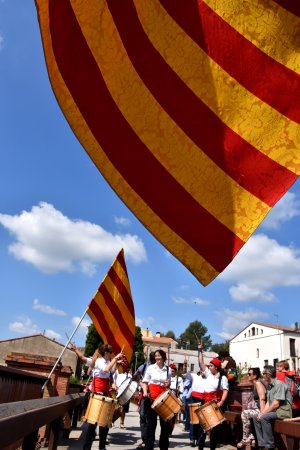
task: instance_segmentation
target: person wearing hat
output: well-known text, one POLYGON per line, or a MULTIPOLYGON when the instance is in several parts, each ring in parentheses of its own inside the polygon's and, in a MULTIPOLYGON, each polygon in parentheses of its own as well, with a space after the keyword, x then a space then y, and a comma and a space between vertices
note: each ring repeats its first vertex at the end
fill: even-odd
POLYGON ((175 364, 171 363, 169 366, 171 370, 171 381, 170 388, 177 397, 181 396, 180 395, 183 391, 183 381, 182 377, 178 376, 177 373, 177 368, 175 364))
MULTIPOLYGON (((144 398, 149 398, 153 401, 168 388, 170 387, 170 382, 171 374, 169 368, 165 363, 166 359, 166 354, 163 350, 159 349, 155 351, 155 364, 149 366, 143 378, 143 394, 144 398)), ((154 450, 155 433, 158 415, 154 409, 150 408, 147 411, 147 424, 145 440, 145 450, 154 450)), ((169 447, 169 437, 171 429, 169 422, 166 422, 160 417, 160 424, 161 430, 159 442, 159 446, 160 450, 167 450, 169 447)))
MULTIPOLYGON (((218 358, 213 358, 210 362, 208 367, 205 363, 204 364, 202 343, 198 345, 199 353, 199 363, 205 379, 205 383, 203 395, 204 404, 209 402, 212 400, 216 400, 218 406, 221 410, 225 408, 225 405, 228 395, 229 386, 227 377, 225 376, 221 366, 221 360, 218 358)), ((218 438, 221 434, 221 428, 222 424, 213 427, 210 431, 210 450, 215 450, 218 443, 218 438)), ((204 432, 200 437, 198 443, 198 449, 203 450, 206 436, 204 432)))

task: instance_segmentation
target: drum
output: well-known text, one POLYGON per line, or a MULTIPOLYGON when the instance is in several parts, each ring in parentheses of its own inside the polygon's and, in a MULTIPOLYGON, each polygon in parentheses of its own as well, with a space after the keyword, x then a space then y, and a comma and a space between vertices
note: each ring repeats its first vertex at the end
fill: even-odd
POLYGON ((90 397, 87 409, 83 420, 91 424, 97 424, 102 427, 107 427, 111 425, 113 416, 117 404, 117 400, 97 394, 92 393, 90 397))
POLYGON ((182 403, 180 399, 176 397, 176 396, 171 390, 167 390, 159 395, 155 400, 151 406, 162 419, 166 422, 170 421, 179 411, 182 405, 182 403))
POLYGON ((137 390, 137 388, 138 384, 130 378, 126 378, 120 385, 117 396, 116 398, 119 404, 123 406, 124 405, 129 402, 137 390))
POLYGON ((195 424, 199 424, 199 418, 196 411, 202 404, 203 403, 192 403, 187 406, 189 406, 190 422, 190 423, 194 425, 195 424))
POLYGON ((210 430, 211 429, 224 421, 225 421, 225 419, 222 412, 218 406, 216 400, 213 400, 201 406, 196 410, 196 411, 197 416, 198 414, 199 422, 204 431, 210 430))

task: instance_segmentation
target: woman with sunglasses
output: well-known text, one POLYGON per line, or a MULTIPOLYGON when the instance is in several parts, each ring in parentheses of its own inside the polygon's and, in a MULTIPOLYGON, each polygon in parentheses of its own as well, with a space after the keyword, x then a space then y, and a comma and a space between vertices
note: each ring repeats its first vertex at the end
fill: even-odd
POLYGON ((242 411, 241 417, 243 429, 243 437, 241 441, 236 445, 240 449, 250 444, 254 448, 256 445, 254 435, 253 436, 251 425, 251 419, 257 417, 260 411, 264 409, 266 402, 266 389, 264 385, 261 380, 261 374, 259 368, 250 368, 248 371, 249 382, 253 385, 253 390, 250 398, 252 402, 247 404, 249 408, 242 411))
MULTIPOLYGON (((110 398, 110 384, 111 376, 115 371, 117 367, 117 364, 122 362, 125 355, 121 352, 111 359, 112 353, 112 346, 108 344, 103 344, 94 354, 92 358, 88 358, 82 355, 82 353, 72 344, 70 346, 84 363, 89 367, 88 374, 92 373, 93 377, 91 385, 91 393, 96 393, 110 398)), ((95 437, 95 433, 96 425, 92 424, 89 424, 86 434, 83 450, 90 450, 92 445, 93 440, 95 437)), ((109 428, 107 427, 99 427, 99 450, 105 450, 106 441, 109 428)))

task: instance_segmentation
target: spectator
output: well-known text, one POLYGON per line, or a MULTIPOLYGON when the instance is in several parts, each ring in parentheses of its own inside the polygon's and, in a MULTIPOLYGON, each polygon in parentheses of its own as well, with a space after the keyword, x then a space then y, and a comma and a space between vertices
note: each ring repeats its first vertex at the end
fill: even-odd
POLYGON ((291 396, 287 386, 281 381, 276 378, 276 369, 272 366, 268 365, 264 367, 263 374, 265 382, 269 385, 269 389, 267 392, 267 401, 264 408, 256 417, 254 424, 259 447, 265 447, 268 449, 275 449, 275 444, 272 426, 276 419, 292 418, 291 396))

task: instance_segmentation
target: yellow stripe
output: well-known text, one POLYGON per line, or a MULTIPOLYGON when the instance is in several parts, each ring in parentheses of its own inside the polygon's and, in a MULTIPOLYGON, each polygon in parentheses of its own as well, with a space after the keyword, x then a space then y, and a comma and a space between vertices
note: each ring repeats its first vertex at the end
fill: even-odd
MULTIPOLYGON (((54 92, 65 116, 77 137, 96 166, 118 195, 131 210, 165 247, 186 266, 203 285, 209 284, 219 273, 208 262, 162 221, 131 187, 112 164, 94 137, 81 114, 68 89, 64 82, 56 63, 53 51, 49 27, 48 2, 44 0, 37 0, 42 37, 48 72, 54 92)), ((98 13, 100 17, 100 7, 98 13)))
POLYGON ((118 307, 119 308, 124 319, 128 325, 129 329, 133 330, 133 334, 135 334, 134 325, 134 318, 128 309, 125 302, 123 298, 120 294, 118 290, 109 277, 107 276, 105 280, 104 284, 111 296, 114 300, 115 303, 118 307))
MULTIPOLYGON (((300 73, 299 33, 300 27, 300 21, 298 17, 283 8, 271 0, 252 0, 244 1, 204 0, 207 5, 218 14, 221 18, 227 22, 236 30, 266 54, 295 72, 300 73)), ((293 0, 297 2, 300 0, 293 0)))
POLYGON ((120 278, 124 285, 127 291, 129 296, 132 298, 131 290, 129 281, 128 277, 126 273, 123 269, 122 265, 120 264, 118 260, 116 260, 115 265, 114 263, 113 267, 119 278, 120 278))
POLYGON ((158 160, 189 193, 208 211, 222 223, 243 240, 247 239, 260 223, 261 217, 266 215, 270 208, 235 182, 191 141, 161 107, 146 87, 136 72, 127 55, 108 9, 102 12, 102 26, 98 36, 94 34, 98 22, 97 9, 99 0, 89 0, 90 8, 82 12, 74 2, 73 7, 83 33, 104 78, 106 84, 115 102, 131 127, 158 160))
MULTIPOLYGON (((146 2, 142 0, 135 0, 134 2, 142 25, 151 42, 170 66, 195 94, 199 98, 229 127, 260 151, 266 155, 297 174, 300 174, 300 127, 296 124, 260 100, 242 86, 207 55, 177 24, 167 13, 157 0, 146 2)), ((222 2, 226 5, 233 2, 222 2)))
MULTIPOLYGON (((125 344, 126 348, 130 348, 129 342, 127 340, 121 330, 119 324, 113 314, 109 307, 105 304, 105 302, 104 298, 100 292, 97 292, 94 298, 94 300, 97 304, 101 310, 106 319, 106 321, 112 334, 114 335, 115 339, 121 346, 125 344)), ((101 322, 100 325, 101 327, 101 322)))

